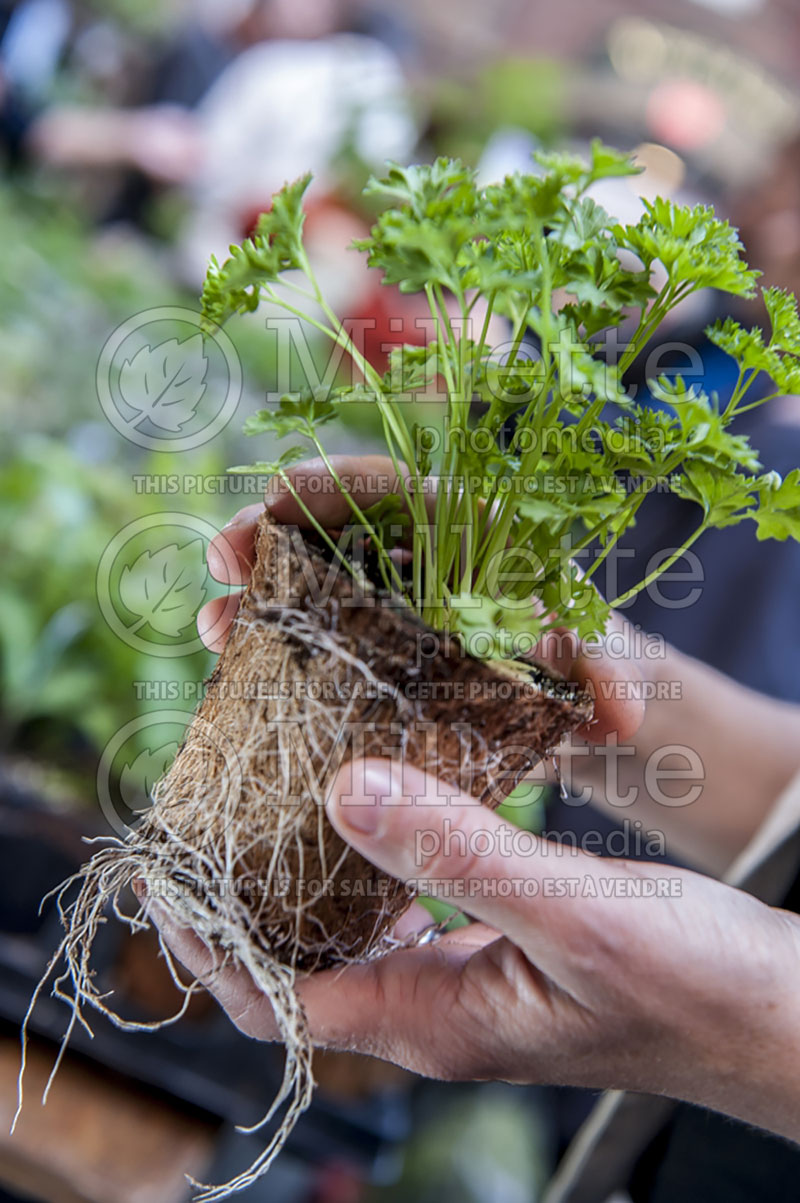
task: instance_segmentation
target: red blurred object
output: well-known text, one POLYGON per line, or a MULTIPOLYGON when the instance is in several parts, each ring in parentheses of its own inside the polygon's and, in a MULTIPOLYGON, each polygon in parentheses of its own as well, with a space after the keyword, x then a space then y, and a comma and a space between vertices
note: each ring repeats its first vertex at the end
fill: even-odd
POLYGON ((699 150, 713 142, 723 130, 726 122, 726 110, 723 101, 710 87, 689 79, 670 79, 658 84, 653 90, 647 103, 647 117, 649 128, 657 140, 684 151, 699 150))
MULTIPOLYGON (((363 331, 363 353, 370 364, 381 374, 387 369, 389 353, 393 347, 405 344, 420 346, 430 341, 432 321, 424 294, 403 294, 397 287, 382 285, 378 272, 367 269, 365 256, 348 249, 349 240, 369 234, 364 219, 333 195, 312 195, 306 201, 305 240, 313 262, 316 250, 325 257, 327 271, 336 274, 336 284, 345 284, 347 296, 334 305, 341 320, 353 323, 355 331, 363 331), (330 256, 341 249, 341 271, 336 273, 330 256)), ((250 208, 244 215, 241 224, 242 237, 252 236, 261 213, 269 210, 269 205, 250 208)))
POLYGON ((378 282, 366 298, 362 307, 352 316, 357 322, 366 321, 364 340, 364 354, 372 366, 381 373, 387 370, 390 351, 393 347, 405 344, 421 346, 430 341, 431 317, 423 294, 403 294, 395 286, 385 286, 378 282))
POLYGON ((332 1162, 320 1169, 309 1203, 363 1203, 365 1196, 365 1187, 363 1179, 354 1168, 344 1163, 332 1162))

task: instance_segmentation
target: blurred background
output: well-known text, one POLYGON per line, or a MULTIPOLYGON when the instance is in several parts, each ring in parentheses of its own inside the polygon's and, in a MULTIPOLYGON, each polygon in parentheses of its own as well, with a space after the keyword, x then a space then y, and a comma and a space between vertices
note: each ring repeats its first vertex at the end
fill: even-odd
MULTIPOLYGON (((741 226, 751 261, 776 285, 800 284, 800 13, 794 0, 437 0, 225 0, 0 0, 0 806, 0 1200, 177 1203, 190 1195, 183 1173, 218 1182, 246 1164, 260 1140, 232 1130, 259 1117, 281 1073, 278 1053, 240 1038, 210 1002, 199 1002, 181 1024, 152 1035, 126 1035, 98 1022, 94 1041, 79 1035, 43 1111, 37 1097, 68 1015, 46 998, 35 1017, 29 1101, 16 1137, 6 1135, 16 1093, 17 1029, 32 988, 58 939, 57 914, 39 899, 84 859, 83 835, 117 830, 168 763, 212 662, 194 636, 193 614, 216 586, 204 576, 203 551, 210 534, 257 492, 224 476, 227 466, 261 456, 240 436, 242 422, 279 383, 278 348, 259 320, 235 322, 213 353, 197 341, 198 294, 208 257, 245 235, 277 186, 312 168, 307 236, 321 281, 341 314, 377 322, 369 353, 379 364, 381 342, 413 338, 415 307, 372 282, 347 244, 370 223, 361 187, 386 159, 427 160, 436 154, 461 155, 488 180, 527 166, 536 147, 581 146, 596 135, 637 155, 645 174, 597 199, 621 218, 636 218, 638 192, 709 202, 741 226), (172 424, 152 406, 157 374, 179 384, 172 424), (153 583, 177 562, 169 613, 153 604, 153 583)), ((591 1100, 577 1092, 429 1084, 361 1058, 319 1058, 317 1101, 273 1171, 247 1198, 325 1203, 414 1200, 532 1203, 591 1100)), ((710 535, 706 563, 713 584, 689 618, 638 610, 629 616, 757 688, 799 701, 796 616, 800 569, 794 547, 743 545, 737 529, 718 554, 710 535), (720 600, 733 585, 734 563, 748 566, 748 601, 719 643, 720 600)), ((132 1016, 148 1019, 167 1013, 172 987, 151 943, 109 928, 99 943, 99 969, 132 1016)), ((781 405, 750 433, 768 468, 800 463, 798 416, 781 405)), ((711 295, 682 319, 681 337, 698 347, 717 303, 711 295)), ((339 438, 342 449, 371 449, 377 432, 363 411, 339 438)), ((666 511, 641 546, 681 524, 681 512, 666 511)), ((547 826, 568 822, 555 799, 547 826)))

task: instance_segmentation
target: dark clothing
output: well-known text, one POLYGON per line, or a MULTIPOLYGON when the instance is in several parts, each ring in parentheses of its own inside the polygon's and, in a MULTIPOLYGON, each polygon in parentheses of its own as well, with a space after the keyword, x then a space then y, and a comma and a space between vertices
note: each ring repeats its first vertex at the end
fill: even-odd
MULTIPOLYGON (((775 698, 800 702, 800 546, 794 540, 758 542, 755 523, 746 521, 734 527, 706 532, 692 549, 700 563, 703 579, 697 583, 677 580, 659 582, 658 591, 642 592, 624 612, 626 618, 649 632, 659 634, 678 649, 709 664, 739 682, 775 698), (698 586, 701 594, 687 607, 670 608, 659 600, 682 602, 698 586)), ((676 548, 698 526, 700 508, 671 494, 653 494, 643 505, 639 522, 620 542, 620 548, 635 551, 635 558, 619 561, 618 593, 639 580, 650 557, 665 548, 676 548)), ((737 419, 734 430, 748 436, 766 470, 775 470, 784 475, 800 465, 800 427, 775 424, 767 405, 737 419)), ((727 397, 736 381, 732 359, 707 342, 700 349, 706 368, 703 387, 727 397)))
MULTIPOLYGON (((707 532, 694 547, 704 575, 700 596, 687 608, 667 609, 643 593, 625 614, 649 632, 659 633, 679 649, 710 664, 745 685, 784 700, 800 701, 800 546, 795 542, 757 541, 754 523, 746 522, 735 527, 707 532)), ((796 1145, 730 1118, 682 1103, 641 1158, 629 1188, 634 1203, 795 1203, 800 1197, 800 1150, 796 1145)), ((697 524, 698 508, 671 495, 654 496, 651 509, 622 545, 636 550, 638 565, 661 547, 679 546, 697 524)), ((735 429, 747 433, 765 468, 786 474, 800 464, 800 427, 783 427, 770 421, 768 406, 741 418, 735 429)), ((729 358, 707 345, 706 361, 714 386, 724 396, 732 384, 729 358)), ((678 582, 661 586, 665 598, 685 599, 692 583, 678 582)), ((800 877, 785 902, 785 908, 800 912, 800 877)), ((624 565, 620 575, 620 591, 626 587, 624 565)))
POLYGON ((633 1203, 797 1203, 799 1192, 800 1152, 796 1146, 715 1113, 682 1104, 665 1130, 647 1152, 629 1189, 633 1203))

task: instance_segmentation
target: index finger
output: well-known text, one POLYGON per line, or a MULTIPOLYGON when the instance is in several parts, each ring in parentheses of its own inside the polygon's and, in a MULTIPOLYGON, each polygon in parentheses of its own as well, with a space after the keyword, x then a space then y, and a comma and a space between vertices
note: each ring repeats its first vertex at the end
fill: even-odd
MULTIPOLYGON (((352 516, 352 507, 325 462, 315 457, 286 470, 292 490, 279 475, 272 477, 268 483, 263 506, 258 503, 242 508, 210 543, 207 552, 208 569, 214 579, 226 584, 247 585, 255 558, 255 540, 258 520, 266 507, 278 522, 308 528, 311 524, 303 505, 324 528, 334 528, 344 525, 352 516)), ((399 492, 402 486, 393 462, 389 456, 373 455, 361 456, 333 455, 328 458, 342 486, 362 510, 368 508, 390 492, 399 492)))
MULTIPOLYGON (((304 461, 285 471, 293 489, 307 509, 324 528, 336 528, 351 520, 353 512, 346 494, 364 511, 389 493, 401 491, 401 482, 391 457, 380 455, 349 456, 335 454, 328 459, 341 483, 341 489, 321 457, 304 461)), ((279 522, 306 527, 310 525, 307 515, 283 479, 277 475, 269 481, 264 503, 279 522)))

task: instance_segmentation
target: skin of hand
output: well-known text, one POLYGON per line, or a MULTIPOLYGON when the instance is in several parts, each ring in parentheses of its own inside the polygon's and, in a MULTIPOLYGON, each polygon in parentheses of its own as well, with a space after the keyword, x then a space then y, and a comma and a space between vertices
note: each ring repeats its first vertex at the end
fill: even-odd
MULTIPOLYGON (((323 1047, 368 1053, 428 1076, 448 1080, 498 1080, 633 1089, 697 1102, 800 1141, 800 1023, 796 1002, 800 976, 800 925, 793 915, 769 908, 744 893, 694 873, 665 866, 599 858, 530 837, 514 851, 513 828, 464 794, 441 796, 442 784, 407 767, 400 797, 385 761, 354 761, 333 781, 326 812, 342 836, 377 866, 435 896, 458 901, 475 921, 429 945, 395 951, 380 960, 308 976, 298 986, 315 1043, 323 1047)), ((278 1036, 270 1006, 243 969, 214 970, 214 956, 190 930, 177 927, 157 902, 149 910, 175 956, 211 990, 238 1028, 251 1037, 270 1041, 278 1036)))
POLYGON ((35 157, 54 168, 132 166, 161 183, 176 184, 190 181, 197 173, 203 160, 204 144, 196 120, 188 110, 176 105, 162 104, 133 109, 97 109, 74 105, 53 106, 43 112, 32 126, 27 137, 28 148, 35 157))
MULTIPOLYGON (((684 869, 593 856, 519 831, 468 796, 406 765, 398 783, 387 761, 369 760, 346 764, 330 786, 327 815, 343 837, 376 865, 430 895, 457 902, 474 921, 426 945, 394 951, 378 961, 312 975, 298 983, 314 1041, 321 1046, 370 1053, 428 1076, 452 1080, 505 1080, 641 1090, 696 1102, 800 1140, 800 1024, 796 1004, 800 975, 800 924, 794 915, 768 907, 740 891, 684 869)), ((247 1035, 268 1041, 278 1036, 270 1006, 244 970, 216 968, 214 956, 191 931, 177 926, 160 903, 152 899, 148 909, 176 957, 211 990, 236 1025, 247 1035)), ((244 509, 209 548, 209 566, 216 579, 245 584, 251 570, 258 505, 244 509)), ((585 733, 589 739, 611 731, 630 739, 641 721, 641 709, 598 692, 598 724, 585 733)), ((237 602, 221 598, 205 607, 197 622, 214 650, 221 650, 237 602)), ((576 647, 570 674, 585 682, 636 671, 635 666, 596 657, 585 663, 576 647)), ((332 528, 346 519, 341 497, 323 490, 314 493, 315 515, 332 528)), ((278 520, 300 522, 296 504, 283 492, 269 499, 278 520)), ((385 470, 384 460, 338 461, 339 474, 385 470)), ((307 476, 322 474, 313 462, 294 469, 293 482, 301 493, 307 476)))

